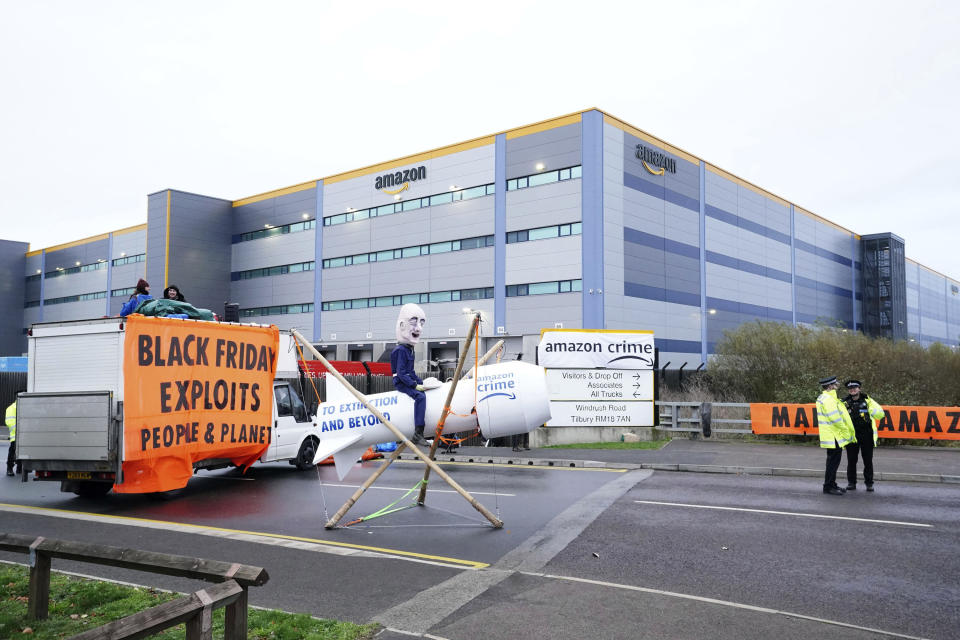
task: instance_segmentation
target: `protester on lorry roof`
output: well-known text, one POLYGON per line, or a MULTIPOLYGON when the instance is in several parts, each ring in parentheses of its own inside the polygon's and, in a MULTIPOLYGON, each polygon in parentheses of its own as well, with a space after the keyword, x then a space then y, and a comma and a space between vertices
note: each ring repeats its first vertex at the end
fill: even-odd
POLYGON ((185 301, 185 297, 177 285, 171 284, 165 288, 163 296, 166 299, 175 300, 183 302, 185 301))
POLYGON ((144 301, 153 299, 149 292, 150 286, 142 277, 137 283, 135 292, 130 297, 127 303, 124 304, 120 312, 120 317, 125 317, 134 312, 139 305, 144 301))

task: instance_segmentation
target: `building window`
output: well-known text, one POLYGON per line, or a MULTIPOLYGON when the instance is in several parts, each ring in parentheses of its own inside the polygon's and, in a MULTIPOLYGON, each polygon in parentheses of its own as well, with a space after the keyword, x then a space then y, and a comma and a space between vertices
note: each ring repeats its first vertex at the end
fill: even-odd
POLYGON ((129 288, 115 289, 111 291, 111 297, 129 296, 133 295, 136 291, 136 287, 127 287, 129 288))
POLYGON ((507 233, 506 244, 522 242, 581 234, 582 223, 577 222, 575 223, 549 226, 510 232, 507 233))
POLYGON ((247 318, 261 316, 284 315, 291 314, 310 313, 314 311, 314 303, 303 303, 297 304, 241 309, 239 312, 240 317, 247 318))
POLYGON ((106 298, 106 291, 97 292, 47 299, 44 301, 44 305, 50 305, 84 301, 106 298))
POLYGON ((40 274, 33 274, 35 275, 26 276, 25 280, 27 284, 28 283, 39 281, 41 276, 40 274))
POLYGON ((494 246, 494 235, 488 235, 457 240, 440 242, 409 247, 372 252, 334 258, 324 259, 322 265, 323 269, 334 268, 372 262, 380 262, 413 257, 494 246))
POLYGON ((230 280, 234 281, 280 275, 291 273, 298 273, 306 271, 314 271, 315 261, 304 262, 242 271, 236 272, 232 272, 230 280))
POLYGON ((107 262, 104 260, 84 265, 80 265, 68 268, 59 268, 53 271, 45 272, 45 278, 51 278, 71 274, 98 270, 106 268, 107 262))
POLYGON ((356 211, 352 211, 323 218, 323 226, 330 226, 403 212, 433 206, 491 195, 495 192, 495 185, 492 183, 468 188, 452 190, 439 194, 412 199, 356 211))
POLYGON ((373 307, 399 306, 407 303, 426 304, 433 302, 453 302, 465 300, 471 300, 490 299, 494 297, 494 287, 479 288, 393 295, 348 300, 324 301, 321 307, 322 311, 331 311, 368 308, 373 307))
POLYGON ((135 254, 137 255, 126 256, 112 260, 113 266, 119 266, 136 263, 143 262, 145 261, 145 254, 135 254))
POLYGON ((310 230, 316 228, 316 220, 312 219, 278 226, 271 226, 266 228, 234 235, 232 241, 233 244, 279 235, 294 233, 310 230))
POLYGON ((40 306, 40 300, 30 300, 32 301, 27 301, 24 306, 25 308, 38 307, 40 306))
POLYGON ((506 297, 515 297, 533 295, 554 294, 572 292, 577 292, 582 290, 582 279, 573 280, 553 281, 512 285, 507 285, 506 297))
POLYGON ((537 173, 508 180, 507 183, 507 191, 515 190, 583 177, 582 176, 582 170, 580 165, 562 169, 537 173))

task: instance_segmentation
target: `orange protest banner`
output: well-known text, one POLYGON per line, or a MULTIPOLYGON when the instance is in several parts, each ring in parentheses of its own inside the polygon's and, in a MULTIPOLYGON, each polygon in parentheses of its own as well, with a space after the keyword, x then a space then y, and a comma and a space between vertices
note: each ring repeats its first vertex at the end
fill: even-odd
MULTIPOLYGON (((960 440, 960 407, 884 406, 885 417, 878 425, 878 436, 882 438, 960 440)), ((750 403, 751 428, 754 434, 818 435, 815 404, 784 404, 750 403)))
POLYGON ((256 327, 176 320, 132 315, 127 318, 124 343, 124 444, 123 483, 113 486, 117 493, 137 493, 167 491, 185 486, 192 474, 194 461, 217 458, 228 459, 238 465, 250 465, 266 451, 272 436, 272 385, 276 368, 279 333, 276 327, 256 327))

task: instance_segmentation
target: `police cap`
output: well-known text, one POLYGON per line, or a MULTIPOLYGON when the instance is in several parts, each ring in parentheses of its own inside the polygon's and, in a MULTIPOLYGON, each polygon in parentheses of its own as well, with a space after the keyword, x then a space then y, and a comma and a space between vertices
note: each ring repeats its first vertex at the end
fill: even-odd
POLYGON ((819 384, 822 386, 825 386, 837 383, 837 379, 836 376, 831 376, 819 380, 819 384))
POLYGON ((862 386, 860 381, 858 380, 851 379, 846 382, 845 385, 847 388, 856 387, 860 387, 862 386))

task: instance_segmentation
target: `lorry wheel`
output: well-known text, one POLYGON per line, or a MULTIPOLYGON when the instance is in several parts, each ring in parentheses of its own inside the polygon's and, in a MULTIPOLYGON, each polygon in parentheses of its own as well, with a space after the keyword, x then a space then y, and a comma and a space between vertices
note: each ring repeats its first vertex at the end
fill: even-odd
POLYGON ((313 437, 309 437, 302 443, 296 459, 296 465, 299 470, 307 470, 314 467, 313 461, 316 451, 317 439, 313 437))
POLYGON ((98 498, 106 495, 112 490, 112 485, 105 482, 81 482, 72 490, 77 496, 88 498, 98 498))

